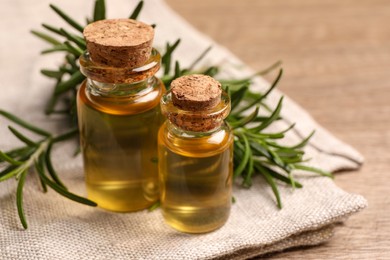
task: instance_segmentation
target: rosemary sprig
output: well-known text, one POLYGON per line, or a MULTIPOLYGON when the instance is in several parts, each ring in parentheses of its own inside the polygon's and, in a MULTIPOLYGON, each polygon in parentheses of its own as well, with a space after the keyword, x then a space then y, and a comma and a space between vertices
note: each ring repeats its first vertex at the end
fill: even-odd
MULTIPOLYGON (((31 140, 13 127, 9 127, 10 131, 25 145, 6 152, 0 152, 0 182, 14 177, 18 180, 17 191, 17 206, 19 217, 24 228, 28 228, 23 208, 23 187, 30 168, 35 168, 44 193, 50 187, 61 195, 77 202, 96 207, 96 203, 69 192, 56 173, 51 161, 51 149, 57 143, 71 138, 77 134, 76 93, 76 88, 85 78, 81 73, 77 61, 81 53, 85 52, 86 44, 81 34, 73 34, 63 28, 59 28, 46 24, 41 24, 46 32, 31 30, 32 33, 52 46, 42 51, 42 55, 57 52, 65 52, 64 62, 56 69, 42 69, 41 73, 45 76, 54 79, 55 83, 52 95, 46 106, 45 113, 49 115, 53 113, 62 113, 70 117, 74 129, 64 134, 56 135, 33 125, 7 112, 0 110, 0 114, 21 127, 40 136, 39 140, 31 140)), ((219 79, 224 89, 229 93, 232 103, 232 112, 226 120, 234 130, 234 177, 242 179, 242 186, 249 188, 252 184, 252 178, 257 174, 263 176, 271 188, 275 196, 278 208, 283 207, 278 189, 278 182, 282 182, 294 188, 302 188, 301 184, 294 179, 293 170, 307 171, 331 177, 330 173, 316 168, 303 165, 304 159, 304 149, 312 134, 294 146, 281 145, 278 141, 283 139, 286 133, 294 127, 294 124, 283 131, 273 133, 269 133, 265 130, 276 121, 281 119, 280 112, 282 108, 283 98, 281 98, 275 108, 271 109, 264 101, 277 85, 282 77, 282 69, 266 93, 261 93, 250 88, 254 76, 263 75, 279 67, 282 63, 278 62, 268 68, 249 77, 240 79, 219 79)), ((165 50, 162 56, 162 80, 167 88, 173 80, 184 75, 199 73, 217 77, 220 67, 212 65, 201 69, 196 69, 197 65, 212 50, 211 46, 204 50, 194 62, 187 68, 181 68, 179 61, 173 61, 173 52, 180 46, 180 39, 172 43, 166 43, 165 50)), ((86 18, 86 24, 106 18, 106 9, 105 0, 95 0, 92 18, 86 18)), ((55 5, 49 7, 55 12, 69 25, 81 33, 84 27, 55 5)), ((142 10, 143 4, 141 0, 128 17, 135 20, 142 10)))
POLYGON ((69 192, 68 190, 58 177, 56 172, 53 167, 51 160, 51 149, 54 144, 72 138, 78 134, 78 129, 73 129, 66 133, 56 136, 54 136, 48 132, 33 125, 7 112, 0 110, 0 115, 23 128, 43 137, 37 141, 32 140, 13 127, 9 127, 10 131, 25 145, 18 148, 5 152, 0 151, 0 165, 1 169, 0 176, 0 181, 4 181, 15 177, 18 182, 16 195, 17 201, 17 208, 20 220, 24 228, 27 228, 27 223, 23 209, 23 188, 27 174, 30 168, 35 168, 39 175, 39 180, 45 193, 48 186, 65 197, 80 203, 95 207, 97 204, 89 200, 69 192))

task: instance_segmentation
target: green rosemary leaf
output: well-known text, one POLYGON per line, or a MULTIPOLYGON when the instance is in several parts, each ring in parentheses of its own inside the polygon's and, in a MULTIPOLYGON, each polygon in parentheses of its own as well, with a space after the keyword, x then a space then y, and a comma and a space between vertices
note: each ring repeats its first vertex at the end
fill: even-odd
POLYGON ((47 54, 55 52, 58 52, 69 51, 68 47, 64 44, 60 44, 62 45, 57 45, 52 48, 43 50, 42 52, 41 50, 41 54, 47 54))
POLYGON ((234 110, 238 105, 244 97, 246 93, 248 90, 248 85, 243 85, 240 89, 234 92, 232 92, 231 97, 231 110, 234 110))
POLYGON ((152 206, 151 205, 148 209, 149 213, 150 212, 155 210, 160 207, 161 203, 160 205, 160 201, 155 202, 152 206))
POLYGON ((207 75, 211 77, 214 77, 217 73, 218 75, 219 69, 219 68, 215 66, 212 66, 208 68, 202 72, 200 73, 206 75, 207 75))
MULTIPOLYGON (((22 147, 21 147, 13 149, 9 151, 5 152, 6 155, 15 159, 17 158, 21 158, 23 157, 33 149, 33 148, 26 146, 22 147)), ((6 161, 4 160, 0 158, 0 163, 6 161)))
POLYGON ((162 56, 161 61, 164 68, 164 75, 168 75, 170 73, 171 65, 172 54, 175 49, 177 48, 180 43, 181 39, 177 39, 173 45, 170 45, 168 42, 166 45, 166 51, 164 55, 162 56))
POLYGON ((29 146, 31 146, 32 147, 37 145, 38 144, 34 142, 25 136, 14 128, 10 126, 8 126, 9 130, 21 141, 29 146))
POLYGON ((43 22, 42 26, 46 29, 52 32, 61 36, 64 36, 60 30, 60 29, 47 24, 44 24, 43 22))
POLYGON ((76 68, 78 71, 79 67, 76 62, 76 59, 78 59, 78 55, 77 57, 72 54, 67 54, 65 57, 67 62, 73 67, 71 68, 76 68))
POLYGON ((231 200, 233 204, 236 203, 236 198, 233 196, 232 195, 232 200, 231 200))
POLYGON ((41 176, 41 174, 45 175, 44 170, 44 156, 40 155, 38 159, 39 160, 35 160, 34 163, 35 168, 38 173, 38 175, 42 188, 43 192, 46 193, 47 191, 47 186, 43 180, 41 176))
POLYGON ((0 159, 2 159, 2 160, 7 162, 13 165, 16 165, 17 166, 22 164, 23 163, 19 161, 14 159, 1 151, 0 152, 0 159))
POLYGON ((244 156, 239 164, 234 171, 234 172, 233 176, 236 177, 241 175, 245 168, 251 155, 251 151, 250 146, 248 140, 246 136, 242 134, 240 134, 239 137, 244 141, 244 145, 245 149, 244 156))
POLYGON ((47 42, 53 45, 59 45, 62 43, 60 42, 54 38, 44 33, 38 31, 32 30, 31 29, 31 33, 47 42))
POLYGON ((73 54, 77 56, 80 56, 83 52, 80 48, 73 46, 69 41, 65 41, 64 43, 67 48, 68 51, 73 54))
POLYGON ((251 149, 249 149, 250 153, 249 156, 249 160, 246 169, 247 169, 246 174, 243 181, 242 185, 245 187, 250 188, 252 185, 252 177, 254 170, 254 161, 252 155, 251 149))
POLYGON ((257 132, 262 130, 269 126, 273 122, 278 118, 282 107, 283 97, 281 97, 277 105, 277 106, 273 112, 268 118, 268 119, 262 122, 259 126, 252 128, 248 129, 253 132, 257 132))
POLYGON ((313 130, 308 136, 299 143, 289 148, 294 149, 303 148, 305 145, 306 147, 306 145, 314 134, 315 132, 315 130, 313 130))
POLYGON ((213 46, 210 46, 206 48, 191 64, 188 68, 189 71, 190 69, 190 71, 194 69, 197 64, 202 60, 203 60, 206 55, 211 51, 212 47, 213 46))
POLYGON ((42 179, 42 181, 55 191, 61 195, 79 203, 91 206, 97 206, 97 204, 96 203, 92 201, 69 192, 57 184, 46 177, 46 175, 41 172, 38 172, 42 179))
POLYGON ((283 70, 281 68, 278 75, 276 78, 268 89, 265 94, 261 95, 259 95, 261 96, 250 103, 243 107, 238 111, 237 110, 237 114, 239 114, 248 109, 249 109, 267 97, 277 85, 283 74, 283 70))
POLYGON ((49 70, 47 69, 42 69, 40 72, 44 75, 48 77, 58 79, 62 77, 64 73, 60 71, 49 70))
POLYGON ((281 62, 280 60, 276 62, 267 68, 255 73, 252 77, 256 76, 260 76, 265 75, 269 73, 275 69, 281 66, 282 64, 282 60, 281 62))
POLYGON ((69 90, 74 88, 79 84, 85 79, 85 76, 79 71, 78 71, 71 75, 71 77, 66 81, 64 81, 60 83, 57 85, 54 93, 57 95, 61 94, 69 90))
POLYGON ((259 107, 256 107, 256 108, 251 114, 246 117, 240 119, 240 120, 233 122, 231 122, 228 120, 229 125, 234 129, 238 128, 243 127, 254 120, 256 117, 259 111, 259 107))
POLYGON ((77 135, 79 132, 78 128, 74 129, 73 129, 65 133, 54 138, 53 138, 52 142, 53 144, 59 142, 64 141, 75 136, 77 136, 77 135))
POLYGON ((93 18, 94 21, 103 20, 106 18, 106 12, 105 1, 103 0, 96 0, 95 2, 93 18))
POLYGON ((269 173, 267 168, 263 167, 259 164, 256 164, 255 166, 256 168, 262 175, 270 186, 275 196, 277 201, 277 205, 280 210, 282 208, 282 204, 280 196, 279 191, 275 182, 270 173, 269 173))
POLYGON ((52 143, 50 143, 47 148, 46 153, 44 153, 44 160, 46 165, 46 169, 47 169, 54 182, 56 183, 64 189, 67 190, 66 186, 65 186, 59 178, 52 164, 51 159, 51 155, 52 143))
POLYGON ((51 9, 53 10, 62 18, 70 25, 77 30, 82 33, 83 31, 83 26, 82 26, 74 20, 71 18, 65 13, 57 7, 55 5, 51 4, 50 5, 51 9))
MULTIPOLYGON (((14 171, 14 170, 19 167, 15 165, 11 165, 1 171, 0 174, 0 179, 7 175, 8 176, 10 172, 14 171)), ((4 180, 9 178, 4 177, 4 180)), ((14 175, 9 176, 11 177, 14 175)))
MULTIPOLYGON (((81 48, 81 51, 86 49, 86 45, 85 41, 81 39, 75 35, 72 34, 66 31, 65 29, 61 28, 60 29, 60 30, 66 38, 70 41, 74 43, 80 48, 81 48)), ((71 47, 75 48, 72 46, 71 46, 71 47)))
POLYGON ((27 171, 26 169, 21 175, 19 181, 18 181, 16 197, 17 203, 17 208, 19 217, 22 225, 24 229, 27 229, 28 227, 24 212, 23 205, 23 187, 25 182, 27 171))
POLYGON ((130 16, 129 15, 129 19, 134 19, 135 21, 138 17, 143 7, 144 2, 145 1, 141 0, 137 5, 130 16))
MULTIPOLYGON (((265 168, 267 168, 268 173, 274 178, 279 180, 287 184, 292 185, 291 180, 287 177, 275 171, 270 168, 265 166, 266 162, 260 160, 256 158, 254 158, 254 168, 258 168, 259 167, 255 164, 259 164, 265 168)), ((303 187, 302 184, 296 181, 295 182, 296 188, 301 188, 303 187)))
POLYGON ((15 168, 9 169, 9 167, 4 171, 0 174, 0 182, 3 181, 10 179, 10 178, 19 176, 25 169, 26 168, 22 166, 24 165, 20 165, 15 168))
POLYGON ((328 177, 333 178, 333 175, 331 173, 318 168, 307 166, 299 164, 295 164, 291 166, 295 169, 306 171, 317 173, 323 176, 324 176, 328 177))
POLYGON ((178 61, 176 61, 175 64, 175 73, 173 78, 177 78, 181 76, 182 73, 181 72, 180 65, 178 61))

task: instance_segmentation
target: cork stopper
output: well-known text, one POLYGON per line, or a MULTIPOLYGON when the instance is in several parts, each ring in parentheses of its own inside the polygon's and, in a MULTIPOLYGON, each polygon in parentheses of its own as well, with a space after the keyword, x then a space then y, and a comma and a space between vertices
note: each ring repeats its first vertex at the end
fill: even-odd
POLYGON ((151 53, 154 34, 154 29, 150 26, 144 23, 130 19, 112 19, 108 20, 102 20, 92 23, 85 27, 83 34, 86 40, 87 48, 92 60, 96 63, 120 68, 127 67, 133 68, 143 65, 149 58, 151 53))
POLYGON ((221 92, 222 94, 221 84, 216 80, 209 76, 203 75, 195 74, 181 77, 171 82, 172 101, 174 105, 184 110, 195 111, 201 111, 210 109, 216 106, 221 100, 221 92))
POLYGON ((163 97, 161 105, 163 114, 166 115, 170 122, 184 130, 198 132, 207 132, 220 126, 229 113, 230 109, 230 101, 227 93, 222 91, 221 84, 211 77, 204 75, 189 75, 178 78, 171 83, 171 91, 163 97))

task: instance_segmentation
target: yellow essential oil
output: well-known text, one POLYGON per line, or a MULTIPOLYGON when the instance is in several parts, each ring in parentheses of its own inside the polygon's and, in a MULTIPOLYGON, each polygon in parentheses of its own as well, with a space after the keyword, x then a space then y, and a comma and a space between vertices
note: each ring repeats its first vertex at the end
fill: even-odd
MULTIPOLYGON (((94 60, 89 52, 84 53, 80 58, 81 71, 88 78, 81 86, 78 92, 78 115, 80 136, 88 198, 96 202, 99 207, 112 211, 125 212, 135 211, 147 208, 157 201, 159 196, 157 158, 157 133, 162 121, 159 101, 165 89, 161 81, 153 76, 160 67, 160 54, 152 48, 149 58, 136 66, 127 65, 120 67, 99 63, 94 60)), ((123 22, 127 25, 127 21, 123 22)))
MULTIPOLYGON (((205 108, 204 102, 196 105, 202 107, 196 111, 187 111, 184 103, 180 103, 181 107, 177 107, 172 99, 172 95, 175 95, 175 85, 182 82, 172 82, 172 90, 163 96, 161 105, 163 113, 169 118, 161 127, 158 134, 159 155, 159 172, 161 193, 160 197, 162 210, 165 221, 174 228, 180 231, 188 233, 202 233, 214 230, 222 226, 227 220, 230 213, 232 190, 232 177, 233 137, 229 127, 223 121, 229 112, 230 106, 228 97, 225 92, 217 105, 211 108, 205 108)), ((186 84, 190 80, 199 91, 199 84, 204 84, 204 81, 215 83, 212 78, 201 75, 186 76, 186 84), (196 76, 201 78, 201 82, 196 82, 196 76)))

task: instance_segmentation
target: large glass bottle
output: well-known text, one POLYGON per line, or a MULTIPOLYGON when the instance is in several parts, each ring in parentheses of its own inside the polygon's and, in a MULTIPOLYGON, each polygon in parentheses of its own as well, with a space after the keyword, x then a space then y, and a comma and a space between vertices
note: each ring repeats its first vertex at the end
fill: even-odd
POLYGON ((167 224, 180 231, 190 233, 200 233, 212 231, 220 227, 227 221, 230 211, 232 191, 232 176, 233 136, 229 127, 224 121, 230 110, 230 101, 228 95, 222 91, 219 83, 210 77, 202 75, 191 75, 182 77, 172 82, 170 91, 163 95, 161 103, 162 112, 168 119, 160 128, 158 137, 159 153, 160 198, 163 215, 167 224))
POLYGON ((87 78, 79 89, 77 103, 81 145, 83 156, 88 198, 96 202, 98 206, 111 211, 126 212, 144 209, 156 202, 159 197, 157 159, 157 131, 162 122, 159 101, 165 89, 161 81, 154 76, 160 66, 160 54, 150 46, 153 38, 153 30, 150 26, 137 21, 126 19, 116 20, 104 20, 88 25, 84 31, 84 36, 87 43, 87 51, 80 58, 81 71, 87 78))

